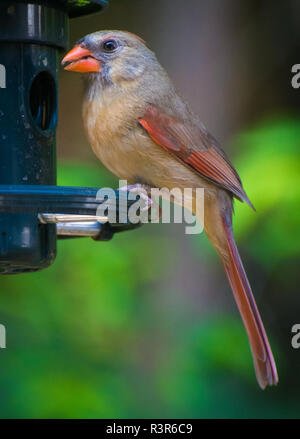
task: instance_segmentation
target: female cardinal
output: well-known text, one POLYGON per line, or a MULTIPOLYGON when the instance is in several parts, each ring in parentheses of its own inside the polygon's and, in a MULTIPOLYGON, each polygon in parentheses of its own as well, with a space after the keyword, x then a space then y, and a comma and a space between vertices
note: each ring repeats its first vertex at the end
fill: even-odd
POLYGON ((121 31, 101 31, 85 36, 63 59, 62 64, 66 70, 85 73, 86 85, 83 107, 83 119, 88 138, 95 153, 108 169, 118 176, 136 186, 164 188, 204 188, 204 231, 220 256, 247 332, 252 352, 257 379, 261 388, 277 384, 278 378, 275 363, 265 330, 234 240, 232 228, 233 197, 253 207, 243 188, 240 177, 215 139, 206 130, 202 123, 177 93, 167 74, 157 60, 155 55, 137 35, 121 31))

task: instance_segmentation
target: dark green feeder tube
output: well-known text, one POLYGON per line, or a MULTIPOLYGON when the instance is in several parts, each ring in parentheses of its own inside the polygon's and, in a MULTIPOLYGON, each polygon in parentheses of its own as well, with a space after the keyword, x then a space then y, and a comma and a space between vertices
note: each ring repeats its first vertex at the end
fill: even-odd
MULTIPOLYGON (((49 1, 45 0, 26 2, 0 0, 0 185, 56 185, 56 144, 58 55, 60 49, 66 49, 68 44, 68 17, 80 15, 98 10, 107 5, 105 1, 49 1)), ((1 213, 0 218, 0 272, 11 273, 33 271, 47 267, 54 261, 56 254, 56 225, 39 224, 37 215, 22 213, 1 213)))

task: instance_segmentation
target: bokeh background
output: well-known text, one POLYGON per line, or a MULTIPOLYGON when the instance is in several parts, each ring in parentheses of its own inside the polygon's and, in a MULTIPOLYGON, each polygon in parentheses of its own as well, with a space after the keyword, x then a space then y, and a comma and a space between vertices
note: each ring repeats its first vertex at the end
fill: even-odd
MULTIPOLYGON (((300 351, 291 347, 291 327, 300 321, 299 269, 300 135, 300 91, 291 87, 291 66, 300 62, 300 4, 298 0, 274 1, 240 0, 111 0, 109 9, 104 13, 71 20, 71 45, 87 33, 110 28, 128 30, 142 36, 156 53, 178 88, 209 129, 221 142, 239 171, 257 213, 237 202, 234 223, 238 243, 277 361, 280 380, 278 387, 261 391, 257 385, 246 335, 229 287, 218 259, 204 235, 185 235, 183 225, 146 225, 137 230, 118 235, 110 242, 95 242, 89 238, 59 242, 57 259, 54 265, 42 272, 0 278, 0 322, 7 327, 7 349, 0 349, 0 417, 71 418, 204 418, 298 418, 300 414, 300 351)), ((61 71, 58 143, 59 166, 58 184, 79 186, 117 186, 118 182, 95 158, 84 136, 81 118, 81 101, 82 85, 80 75, 61 71)))

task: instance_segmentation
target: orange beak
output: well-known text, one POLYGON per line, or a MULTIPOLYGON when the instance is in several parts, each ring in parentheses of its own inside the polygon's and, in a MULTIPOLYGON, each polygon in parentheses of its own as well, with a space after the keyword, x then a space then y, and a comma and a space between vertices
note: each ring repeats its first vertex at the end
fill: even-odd
POLYGON ((88 49, 84 48, 79 45, 77 45, 66 54, 61 63, 65 70, 83 73, 94 72, 100 72, 101 68, 100 67, 100 62, 93 57, 92 53, 88 49))

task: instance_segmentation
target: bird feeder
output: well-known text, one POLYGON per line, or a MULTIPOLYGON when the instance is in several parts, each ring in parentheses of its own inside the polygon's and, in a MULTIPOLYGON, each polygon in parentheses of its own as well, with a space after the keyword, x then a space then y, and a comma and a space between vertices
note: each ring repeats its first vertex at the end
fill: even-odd
POLYGON ((135 227, 130 224, 111 224, 99 221, 95 213, 100 202, 96 200, 97 188, 56 187, 56 140, 58 71, 59 51, 68 47, 68 24, 70 18, 102 10, 108 5, 106 0, 80 1, 70 0, 6 1, 0 0, 0 191, 0 272, 7 274, 35 271, 46 267, 53 263, 56 255, 57 237, 84 236, 91 236, 99 240, 109 240, 115 232, 135 227))

